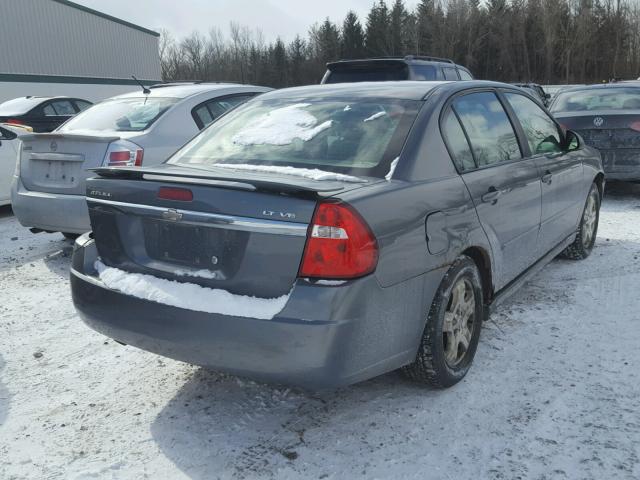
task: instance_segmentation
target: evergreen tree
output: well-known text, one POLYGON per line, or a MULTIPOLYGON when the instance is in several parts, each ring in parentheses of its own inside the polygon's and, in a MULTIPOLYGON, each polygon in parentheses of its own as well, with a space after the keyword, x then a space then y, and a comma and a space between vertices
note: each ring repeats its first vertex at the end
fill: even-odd
POLYGON ((379 2, 374 4, 367 18, 365 40, 365 44, 367 55, 374 56, 391 56, 390 39, 389 12, 386 4, 384 0, 379 0, 379 2))
POLYGON ((363 28, 355 12, 349 11, 346 16, 343 24, 341 42, 341 57, 347 59, 355 59, 364 57, 366 55, 365 46, 365 40, 363 28))
POLYGON ((405 7, 403 0, 395 0, 390 13, 390 54, 399 56, 404 55, 408 52, 409 39, 408 32, 408 13, 405 7))

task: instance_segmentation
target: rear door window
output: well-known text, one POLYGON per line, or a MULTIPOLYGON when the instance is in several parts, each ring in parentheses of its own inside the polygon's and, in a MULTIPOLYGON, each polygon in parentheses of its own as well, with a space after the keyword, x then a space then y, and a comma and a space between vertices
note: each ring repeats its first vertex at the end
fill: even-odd
POLYGON ((70 100, 59 100, 51 102, 51 103, 57 115, 62 116, 68 116, 75 115, 76 112, 70 100))
POLYGON ((468 142, 465 134, 454 112, 449 108, 443 117, 442 128, 443 137, 448 147, 453 160, 458 170, 463 171, 472 169, 476 167, 471 149, 468 142))
POLYGON ((522 158, 522 156, 516 134, 502 105, 494 92, 477 92, 458 97, 452 104, 468 136, 477 163, 479 167, 490 165, 522 158))
POLYGON ((558 127, 548 114, 533 101, 523 95, 512 93, 504 93, 524 131, 532 155, 551 153, 558 153, 562 151, 561 144, 561 135, 558 127))
POLYGON ((84 101, 80 100, 75 100, 75 103, 78 111, 80 112, 85 110, 91 106, 93 105, 89 102, 84 101))
POLYGON ((473 78, 470 73, 465 70, 461 69, 458 69, 458 70, 460 77, 461 80, 473 80, 473 78))
POLYGON ((46 103, 48 104, 44 105, 42 109, 44 116, 57 116, 57 114, 51 103, 46 103))
POLYGON ((445 80, 459 80, 457 72, 455 68, 451 68, 445 67, 444 69, 443 67, 444 76, 445 80))
POLYGON ((256 94, 252 94, 236 95, 219 99, 213 99, 197 106, 193 109, 192 114, 196 123, 201 130, 206 127, 227 111, 245 102, 256 94))

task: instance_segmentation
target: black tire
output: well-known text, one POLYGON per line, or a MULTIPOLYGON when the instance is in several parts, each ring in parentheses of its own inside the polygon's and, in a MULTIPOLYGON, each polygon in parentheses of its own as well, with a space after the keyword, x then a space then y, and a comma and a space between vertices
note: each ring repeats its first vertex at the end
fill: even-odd
POLYGON ((576 237, 573 243, 566 248, 561 254, 561 257, 574 260, 581 260, 587 258, 591 253, 596 240, 599 220, 599 215, 601 200, 600 191, 594 182, 590 189, 581 218, 576 237), (590 214, 591 205, 595 208, 595 212, 590 214), (588 220, 594 215, 591 222, 588 220))
POLYGON ((65 232, 61 232, 65 239, 75 241, 80 235, 75 233, 65 232))
POLYGON ((473 260, 466 256, 460 256, 453 264, 442 281, 439 287, 429 311, 426 324, 418 351, 414 362, 402 368, 402 372, 410 379, 438 388, 447 388, 459 382, 467 373, 472 363, 478 344, 484 313, 483 290, 480 274, 473 260), (459 352, 459 345, 452 350, 450 340, 455 337, 445 331, 445 314, 453 315, 449 310, 453 303, 454 289, 460 282, 464 283, 465 292, 473 292, 473 299, 467 300, 468 304, 473 310, 467 322, 473 326, 468 339, 468 345, 457 362, 452 364, 447 357, 447 350, 459 352))

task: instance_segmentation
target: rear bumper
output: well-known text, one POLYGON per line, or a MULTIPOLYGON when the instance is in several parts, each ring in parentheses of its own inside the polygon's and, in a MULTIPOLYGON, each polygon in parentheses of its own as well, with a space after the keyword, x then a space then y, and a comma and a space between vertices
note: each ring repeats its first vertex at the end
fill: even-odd
POLYGON ((619 149, 615 150, 602 150, 601 153, 603 163, 603 167, 607 180, 636 181, 640 180, 640 150, 632 149, 619 149))
POLYGON ((80 195, 70 195, 32 191, 25 188, 20 178, 14 176, 12 184, 11 197, 12 208, 21 225, 30 228, 37 228, 49 231, 56 231, 80 234, 91 230, 87 206, 85 197, 80 195))
POLYGON ((71 275, 71 285, 74 304, 84 322, 93 329, 123 343, 175 359, 264 381, 291 384, 313 389, 338 387, 370 378, 392 370, 413 361, 424 326, 426 315, 425 298, 429 304, 444 272, 435 271, 388 288, 381 288, 373 275, 339 285, 320 285, 304 280, 297 281, 283 310, 271 320, 265 320, 192 311, 137 298, 108 288, 97 277, 92 266, 97 256, 94 242, 83 235, 75 245, 71 275))

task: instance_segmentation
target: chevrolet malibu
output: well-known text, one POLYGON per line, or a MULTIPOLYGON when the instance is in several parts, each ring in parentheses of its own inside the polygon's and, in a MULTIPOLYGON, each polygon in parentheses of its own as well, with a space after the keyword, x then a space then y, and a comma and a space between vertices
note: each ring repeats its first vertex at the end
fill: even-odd
POLYGON ((400 368, 412 379, 438 387, 450 387, 466 376, 476 352, 483 318, 537 271, 558 254, 571 259, 586 259, 595 243, 604 179, 599 154, 569 130, 566 134, 540 104, 520 88, 492 82, 406 82, 322 85, 279 90, 254 98, 208 128, 160 166, 139 168, 99 168, 86 185, 92 230, 75 242, 71 273, 72 298, 86 324, 119 342, 205 367, 259 379, 316 388, 329 388, 361 381, 400 368))

